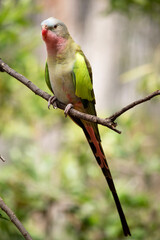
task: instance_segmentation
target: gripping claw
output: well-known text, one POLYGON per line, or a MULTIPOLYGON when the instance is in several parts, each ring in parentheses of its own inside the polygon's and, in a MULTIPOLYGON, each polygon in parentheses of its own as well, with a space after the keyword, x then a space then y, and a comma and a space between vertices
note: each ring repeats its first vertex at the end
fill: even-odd
POLYGON ((51 96, 48 101, 48 109, 50 109, 50 105, 53 105, 53 108, 56 109, 57 107, 56 100, 57 100, 56 96, 51 96))
POLYGON ((71 108, 73 108, 73 104, 70 103, 66 105, 68 106, 65 107, 64 114, 66 118, 71 108))

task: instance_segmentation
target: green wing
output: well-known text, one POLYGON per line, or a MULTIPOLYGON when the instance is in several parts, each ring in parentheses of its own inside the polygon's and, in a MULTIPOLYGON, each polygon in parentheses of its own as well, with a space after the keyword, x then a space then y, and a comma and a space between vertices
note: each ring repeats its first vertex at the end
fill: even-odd
POLYGON ((93 90, 92 79, 92 73, 90 65, 88 61, 85 57, 82 51, 78 51, 76 54, 76 59, 73 68, 73 73, 72 71, 73 76, 73 80, 75 87, 75 92, 76 96, 77 96, 84 100, 92 101, 95 99, 93 90))
POLYGON ((52 87, 50 81, 49 73, 48 66, 47 62, 46 61, 45 70, 45 80, 48 87, 51 91, 52 92, 53 92, 52 87))
MULTIPOLYGON (((73 81, 75 88, 75 92, 76 96, 80 97, 82 101, 83 105, 86 110, 86 112, 92 115, 96 115, 95 104, 95 99, 93 90, 92 79, 92 72, 91 67, 88 61, 81 50, 78 50, 76 54, 76 60, 74 65, 72 74, 73 76, 73 81)), ((97 124, 93 123, 89 123, 93 128, 95 132, 96 137, 98 141, 101 141, 98 129, 97 124)), ((74 119, 83 129, 84 131, 83 123, 84 125, 83 121, 75 119, 74 119)))

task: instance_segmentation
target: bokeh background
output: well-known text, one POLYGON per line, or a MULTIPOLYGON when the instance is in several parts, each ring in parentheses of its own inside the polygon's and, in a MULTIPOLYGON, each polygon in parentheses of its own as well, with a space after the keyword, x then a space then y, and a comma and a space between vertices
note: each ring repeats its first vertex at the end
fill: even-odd
MULTIPOLYGON (((124 239, 118 215, 112 198, 104 178, 91 152, 82 132, 69 118, 65 119, 62 110, 48 110, 46 102, 34 94, 16 80, 4 73, 0 73, 0 153, 6 160, 5 164, 0 160, 0 195, 21 221, 30 233, 34 240, 119 240, 124 239)), ((44 1, 18 0, 0 0, 0 57, 14 69, 24 75, 45 91, 49 92, 44 81, 44 68, 46 56, 45 46, 41 38, 40 22, 48 17, 53 16, 60 19, 66 23, 72 36, 81 46, 92 66, 93 72, 93 80, 96 98, 98 116, 106 117, 127 104, 160 88, 160 0, 154 0, 66 0, 48 0, 44 1)), ((104 127, 100 127, 103 147, 109 162, 121 202, 133 235, 127 239, 140 240, 160 240, 160 136, 160 101, 157 97, 151 101, 129 111, 118 119, 118 127, 122 132, 121 136, 104 127)), ((23 238, 12 223, 0 218, 0 240, 19 240, 23 238)), ((7 217, 4 212, 0 211, 3 217, 7 217)))

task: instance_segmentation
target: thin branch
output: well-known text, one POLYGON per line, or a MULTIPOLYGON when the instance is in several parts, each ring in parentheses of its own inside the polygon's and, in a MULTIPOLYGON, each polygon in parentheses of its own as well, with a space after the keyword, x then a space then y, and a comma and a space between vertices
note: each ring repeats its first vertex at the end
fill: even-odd
POLYGON ((160 90, 158 90, 145 97, 131 103, 123 108, 119 111, 118 111, 108 118, 107 119, 112 121, 110 122, 114 122, 117 118, 130 109, 140 104, 150 100, 151 99, 156 96, 160 95, 160 90))
MULTIPOLYGON (((11 68, 5 63, 0 59, 0 70, 5 72, 12 76, 25 85, 37 95, 38 95, 47 101, 52 96, 40 89, 34 84, 32 82, 22 75, 18 73, 13 69, 11 68)), ((105 126, 120 134, 121 132, 115 128, 116 125, 110 121, 109 121, 106 119, 102 119, 96 116, 83 113, 78 111, 73 108, 72 107, 69 111, 69 115, 75 117, 92 122, 94 122, 105 126)), ((66 105, 56 100, 57 107, 63 110, 65 109, 66 105)))
POLYGON ((0 160, 3 162, 5 162, 5 160, 0 154, 0 160))
POLYGON ((8 215, 10 219, 14 224, 20 232, 24 237, 27 240, 32 240, 31 236, 30 235, 19 220, 12 211, 4 202, 0 196, 0 208, 8 215))
MULTIPOLYGON (((156 96, 160 95, 160 90, 157 90, 149 95, 136 101, 135 101, 121 109, 122 110, 118 111, 109 117, 105 119, 102 119, 96 116, 83 113, 78 111, 73 108, 72 107, 69 111, 69 115, 75 117, 92 122, 103 125, 120 134, 122 132, 116 129, 117 124, 114 122, 117 118, 130 109, 144 102, 148 101, 152 98, 156 96)), ((0 59, 0 71, 5 72, 12 76, 25 85, 32 91, 37 95, 38 95, 47 101, 52 96, 40 89, 34 84, 32 82, 22 75, 18 73, 13 69, 11 68, 5 63, 0 59)), ((56 103, 57 107, 63 110, 65 109, 66 105, 56 100, 56 103)))

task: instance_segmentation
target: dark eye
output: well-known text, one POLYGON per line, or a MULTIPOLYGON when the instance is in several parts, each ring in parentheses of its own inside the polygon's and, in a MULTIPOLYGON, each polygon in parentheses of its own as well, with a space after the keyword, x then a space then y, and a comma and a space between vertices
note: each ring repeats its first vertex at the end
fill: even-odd
POLYGON ((54 27, 55 30, 58 26, 57 23, 54 27))

